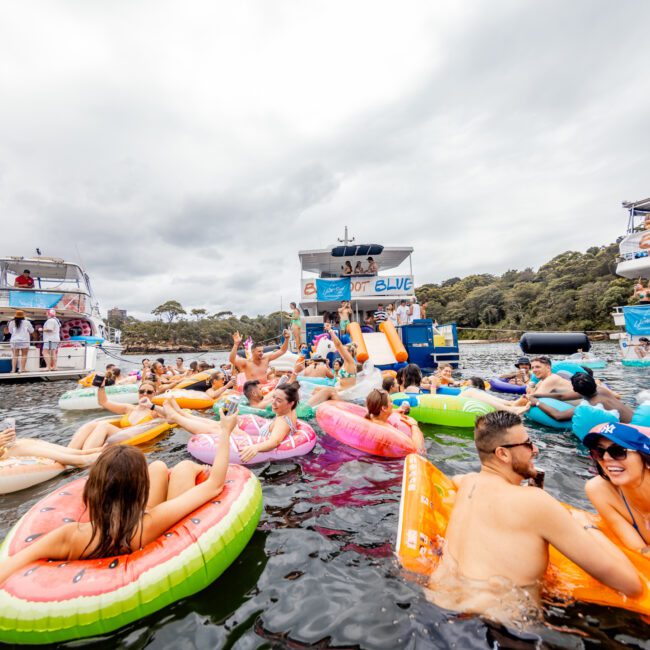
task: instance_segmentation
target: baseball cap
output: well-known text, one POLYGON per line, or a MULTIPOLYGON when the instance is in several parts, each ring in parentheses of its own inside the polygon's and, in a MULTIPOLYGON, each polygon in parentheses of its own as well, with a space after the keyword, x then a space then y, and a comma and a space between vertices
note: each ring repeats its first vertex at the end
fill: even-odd
POLYGON ((620 445, 625 448, 650 455, 650 427, 646 427, 618 422, 616 423, 603 423, 592 428, 583 441, 586 447, 590 448, 594 446, 598 437, 602 436, 620 445))

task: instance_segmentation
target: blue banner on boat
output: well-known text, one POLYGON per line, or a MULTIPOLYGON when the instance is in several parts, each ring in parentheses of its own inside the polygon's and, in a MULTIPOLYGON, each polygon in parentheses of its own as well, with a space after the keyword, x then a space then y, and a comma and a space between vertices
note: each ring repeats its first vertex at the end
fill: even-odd
POLYGON ((650 336, 650 307, 641 306, 629 307, 625 306, 623 310, 625 322, 625 329, 630 335, 637 336, 650 336))
POLYGON ((316 279, 317 301, 342 301, 351 299, 351 287, 350 278, 330 279, 320 279, 316 279))
POLYGON ((30 308, 45 309, 54 308, 59 302, 63 298, 63 294, 56 294, 43 292, 23 291, 9 291, 9 306, 13 308, 30 308))

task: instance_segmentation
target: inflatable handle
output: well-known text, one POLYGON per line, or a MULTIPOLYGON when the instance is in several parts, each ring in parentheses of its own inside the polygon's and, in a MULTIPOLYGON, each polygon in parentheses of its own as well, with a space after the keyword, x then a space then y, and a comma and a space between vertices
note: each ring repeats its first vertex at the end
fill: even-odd
POLYGON ((379 330, 384 333, 388 341, 390 347, 395 357, 398 362, 405 362, 408 358, 407 352, 393 324, 389 320, 379 323, 379 330))
POLYGON ((353 343, 355 344, 357 353, 356 354, 356 358, 359 363, 363 363, 368 360, 369 356, 359 323, 353 322, 348 325, 347 330, 353 343))

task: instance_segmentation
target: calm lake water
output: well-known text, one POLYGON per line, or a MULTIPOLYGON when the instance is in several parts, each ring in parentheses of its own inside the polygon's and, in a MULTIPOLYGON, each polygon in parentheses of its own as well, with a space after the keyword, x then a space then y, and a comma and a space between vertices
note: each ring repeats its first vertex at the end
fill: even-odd
MULTIPOLYGON (((475 617, 461 617, 434 607, 425 599, 422 589, 403 574, 393 554, 396 533, 403 461, 377 459, 345 447, 321 433, 313 453, 295 461, 253 467, 263 486, 264 508, 259 526, 247 548, 221 578, 204 591, 105 637, 83 641, 84 647, 174 648, 429 648, 546 647, 555 648, 634 647, 650 649, 650 627, 636 614, 597 606, 576 604, 567 608, 552 607, 547 610, 547 623, 527 639, 475 617)), ((71 382, 0 385, 0 415, 16 417, 19 436, 36 437, 65 444, 77 427, 100 412, 62 412, 56 405, 61 393, 76 386, 71 382)), ((581 507, 588 507, 582 485, 592 474, 590 461, 572 434, 532 425, 528 426, 540 448, 539 466, 546 468, 546 489, 558 498, 581 507)), ((444 471, 451 474, 477 470, 478 463, 470 431, 426 426, 427 457, 444 471)), ((515 344, 465 345, 462 349, 463 374, 488 376, 509 369, 519 353, 515 344)), ((616 362, 618 349, 614 344, 596 344, 593 352, 610 361, 608 367, 595 373, 632 404, 639 391, 649 386, 647 369, 624 368, 616 362)), ((0 533, 3 537, 22 514, 40 498, 82 472, 75 470, 50 482, 0 499, 0 533)), ((150 457, 172 464, 187 457, 187 433, 179 429, 144 449, 150 457)), ((212 353, 202 357, 220 363, 226 354, 212 353)))

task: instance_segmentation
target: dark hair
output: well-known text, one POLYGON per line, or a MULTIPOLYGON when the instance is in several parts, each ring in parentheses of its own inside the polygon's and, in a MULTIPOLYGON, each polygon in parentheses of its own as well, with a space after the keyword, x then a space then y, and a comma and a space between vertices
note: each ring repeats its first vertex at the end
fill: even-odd
POLYGON ((220 379, 225 382, 226 378, 224 373, 222 371, 219 371, 212 373, 209 378, 209 380, 211 383, 219 379, 220 379))
POLYGON ((483 459, 489 456, 500 444, 510 428, 523 424, 520 416, 511 412, 505 411, 494 411, 476 419, 474 434, 475 444, 480 458, 483 459))
POLYGON ((406 389, 410 386, 420 387, 422 376, 421 370, 417 364, 411 363, 404 368, 403 379, 403 384, 406 389))
POLYGON ((181 362, 185 362, 184 361, 183 357, 177 357, 176 361, 177 359, 177 361, 180 360, 181 362))
POLYGON ((552 364, 550 359, 548 356, 542 355, 543 356, 539 356, 532 359, 531 364, 536 361, 543 364, 549 366, 550 368, 552 364))
POLYGON ((250 400, 250 396, 255 388, 259 386, 260 382, 259 380, 251 380, 245 382, 243 386, 243 393, 246 398, 250 400))
POLYGON ((192 370, 196 370, 198 367, 198 362, 195 360, 189 364, 190 369, 192 370))
POLYGON ((295 302, 291 302, 290 304, 290 308, 291 307, 295 309, 297 308, 297 306, 295 302))
POLYGON ((111 369, 111 372, 114 378, 119 378, 121 375, 121 370, 119 367, 115 366, 111 369))
POLYGON ((163 365, 164 365, 164 358, 160 357, 162 358, 158 358, 155 360, 163 365))
POLYGON ((469 380, 469 384, 473 387, 477 389, 485 391, 485 381, 480 377, 474 376, 476 377, 471 377, 469 380))
POLYGON ((382 381, 382 389, 388 392, 390 391, 394 384, 396 380, 396 378, 392 376, 388 376, 384 377, 382 381))
POLYGON ((292 383, 286 383, 282 385, 276 387, 275 390, 279 390, 285 393, 285 396, 288 402, 291 403, 291 409, 294 410, 298 404, 300 397, 299 393, 300 389, 300 385, 297 381, 292 383))
POLYGON ((150 359, 148 358, 143 358, 141 362, 142 363, 144 363, 146 361, 150 361, 150 359))
POLYGON ((597 386, 593 377, 584 372, 577 372, 571 378, 571 383, 574 391, 587 398, 592 397, 597 393, 597 386))
POLYGON ((90 541, 82 553, 83 559, 97 559, 132 553, 131 541, 141 527, 149 494, 150 482, 147 464, 143 452, 136 447, 127 445, 115 445, 105 449, 91 468, 83 493, 83 503, 88 510, 92 530, 90 541), (94 547, 87 555, 86 552, 94 543, 94 547))
POLYGON ((398 383, 398 387, 400 387, 404 386, 404 372, 405 368, 403 367, 397 370, 395 379, 396 379, 398 383))
POLYGON ((368 395, 366 399, 366 407, 368 412, 364 417, 370 421, 373 417, 377 417, 381 413, 381 409, 389 405, 390 403, 390 399, 387 392, 381 389, 373 389, 368 395))

